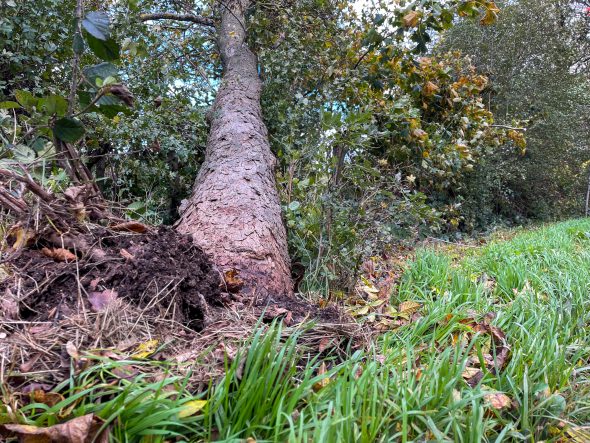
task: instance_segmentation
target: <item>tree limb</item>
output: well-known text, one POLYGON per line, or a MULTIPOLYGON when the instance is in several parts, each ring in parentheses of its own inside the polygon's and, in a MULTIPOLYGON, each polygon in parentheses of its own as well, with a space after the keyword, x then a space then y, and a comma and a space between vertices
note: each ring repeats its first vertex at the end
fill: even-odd
POLYGON ((497 124, 493 124, 489 127, 506 129, 511 130, 527 132, 527 128, 519 127, 514 127, 505 125, 497 124))
POLYGON ((176 13, 163 12, 159 13, 140 14, 140 21, 161 20, 172 20, 190 22, 204 26, 215 27, 215 23, 213 19, 209 17, 205 17, 191 14, 182 14, 176 13))

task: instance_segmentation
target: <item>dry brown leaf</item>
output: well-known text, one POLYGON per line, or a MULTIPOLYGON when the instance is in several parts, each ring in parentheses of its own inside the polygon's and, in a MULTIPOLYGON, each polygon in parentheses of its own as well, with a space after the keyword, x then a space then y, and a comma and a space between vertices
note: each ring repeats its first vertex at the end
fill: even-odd
POLYGON ((0 300, 0 318, 8 319, 13 320, 18 320, 20 311, 18 301, 12 292, 8 287, 3 296, 0 300))
POLYGON ((135 256, 134 256, 125 249, 121 249, 120 252, 121 256, 128 260, 134 260, 135 258, 135 256))
POLYGON ((69 341, 68 340, 65 347, 68 354, 72 359, 76 360, 80 359, 80 355, 78 350, 76 346, 73 342, 69 341))
POLYGON ((511 406, 511 399, 506 394, 502 393, 491 393, 483 396, 486 401, 492 408, 500 410, 511 406))
POLYGON ((30 395, 31 402, 45 404, 51 407, 55 406, 55 405, 64 400, 64 398, 61 394, 54 392, 47 392, 41 389, 36 389, 31 392, 30 395))
POLYGON ((90 292, 88 295, 88 300, 92 306, 92 310, 96 312, 101 312, 105 310, 110 306, 116 301, 118 297, 118 293, 116 291, 109 289, 105 289, 104 291, 96 292, 90 292))
POLYGON ((110 226, 111 229, 115 231, 123 231, 139 233, 144 233, 148 231, 148 227, 146 225, 136 221, 129 221, 110 226))
POLYGON ((49 427, 39 427, 27 425, 11 424, 4 425, 5 429, 18 436, 21 443, 86 443, 92 441, 105 441, 104 438, 96 438, 96 432, 98 432, 100 420, 92 414, 88 414, 83 416, 75 418, 67 422, 49 427))
POLYGON ((30 359, 23 363, 19 366, 19 369, 21 373, 27 373, 31 371, 35 364, 41 356, 41 353, 35 353, 30 359))
POLYGON ((52 258, 57 261, 71 262, 76 260, 77 256, 68 250, 63 248, 58 248, 50 249, 45 247, 40 251, 46 256, 52 258))
POLYGON ((328 337, 325 337, 321 339, 319 345, 319 352, 321 353, 331 344, 332 340, 332 339, 328 337))
POLYGON ((244 281, 240 279, 238 275, 238 271, 234 269, 230 269, 224 273, 224 281, 228 292, 233 293, 239 292, 239 290, 243 287, 244 281))
POLYGON ((475 387, 482 379, 484 375, 481 369, 468 367, 463 371, 462 376, 470 387, 475 387))
POLYGON ((405 15, 404 16, 402 20, 403 22, 404 27, 415 27, 418 23, 420 17, 420 13, 416 11, 411 11, 405 15))
POLYGON ((424 85, 423 90, 424 94, 428 96, 429 96, 435 93, 439 90, 439 87, 437 85, 430 81, 429 81, 424 85))

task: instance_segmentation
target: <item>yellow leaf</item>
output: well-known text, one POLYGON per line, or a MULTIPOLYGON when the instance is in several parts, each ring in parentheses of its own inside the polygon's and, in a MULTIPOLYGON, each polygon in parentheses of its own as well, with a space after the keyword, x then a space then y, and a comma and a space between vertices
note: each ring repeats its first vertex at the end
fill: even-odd
MULTIPOLYGON (((330 378, 328 377, 324 377, 317 382, 313 384, 313 390, 317 392, 326 386, 330 383, 330 378)), ((320 366, 319 370, 318 371, 318 375, 323 376, 327 373, 326 363, 325 365, 324 361, 320 366)))
POLYGON ((132 358, 139 358, 137 359, 145 358, 154 353, 158 347, 159 341, 154 339, 152 339, 139 345, 136 350, 136 351, 132 356, 132 358))
POLYGON ((421 307, 420 303, 413 301, 410 300, 400 303, 399 308, 398 310, 400 314, 410 315, 417 311, 421 307))
POLYGON ((366 305, 352 312, 352 315, 356 316, 360 316, 368 314, 370 306, 366 305))
POLYGON ((35 232, 31 230, 21 226, 17 225, 11 229, 10 233, 16 237, 14 244, 12 246, 13 250, 18 250, 27 245, 33 240, 35 236, 35 232))
POLYGON ((565 432, 571 439, 572 443, 585 443, 590 442, 590 426, 579 426, 573 425, 573 426, 566 428, 565 432))
POLYGON ((193 415, 202 410, 206 406, 207 402, 206 400, 193 400, 187 402, 182 405, 182 410, 178 414, 179 418, 185 418, 193 415))
POLYGON ((373 285, 366 285, 362 287, 362 290, 369 295, 374 294, 378 294, 380 290, 373 285))

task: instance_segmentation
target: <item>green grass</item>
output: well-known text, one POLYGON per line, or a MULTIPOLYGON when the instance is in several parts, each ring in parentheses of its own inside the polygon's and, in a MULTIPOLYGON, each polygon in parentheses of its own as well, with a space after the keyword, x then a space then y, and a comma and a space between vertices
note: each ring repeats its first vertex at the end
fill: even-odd
MULTIPOLYGON (((420 301, 422 318, 379 337, 370 351, 351 351, 345 360, 327 360, 328 372, 318 376, 319 361, 297 345, 304 330, 296 330, 285 342, 280 324, 263 333, 260 329, 229 367, 223 380, 195 397, 208 399, 207 406, 195 416, 178 419, 183 402, 193 399, 184 379, 170 378, 157 382, 139 378, 113 384, 107 376, 118 363, 104 361, 70 380, 65 402, 78 395, 79 399, 71 414, 78 416, 93 411, 113 425, 113 442, 160 441, 180 435, 188 441, 237 441, 250 437, 259 441, 320 442, 432 441, 481 442, 558 440, 571 424, 590 424, 590 220, 576 220, 522 232, 509 241, 495 241, 457 262, 428 250, 420 251, 403 276, 391 303, 396 306, 405 300, 420 301), (512 351, 505 367, 496 374, 485 369, 483 380, 471 388, 462 377, 469 358, 495 352, 487 334, 469 334, 471 328, 462 320, 475 315, 477 319, 494 312, 492 324, 502 330, 512 351), (512 406, 499 410, 490 407, 485 395, 500 392, 512 399, 512 406), (485 280, 495 280, 495 286, 485 285, 485 280), (321 379, 326 381, 321 389, 316 389, 321 379)), ((34 425, 53 425, 60 407, 30 406, 21 411, 21 421, 34 425)))

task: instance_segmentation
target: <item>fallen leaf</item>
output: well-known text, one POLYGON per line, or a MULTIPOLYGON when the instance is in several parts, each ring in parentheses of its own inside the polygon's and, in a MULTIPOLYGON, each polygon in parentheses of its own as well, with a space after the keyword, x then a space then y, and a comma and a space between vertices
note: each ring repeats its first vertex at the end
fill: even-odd
POLYGON ((500 410, 511 406, 511 399, 506 394, 502 393, 492 393, 484 395, 484 398, 489 405, 490 406, 495 409, 500 410))
POLYGON ((101 312, 106 310, 110 306, 117 300, 118 294, 115 290, 107 289, 99 292, 90 292, 88 295, 88 300, 92 306, 92 310, 96 312, 101 312))
POLYGON ((41 353, 36 353, 27 361, 23 363, 19 366, 19 369, 21 373, 27 373, 31 371, 35 364, 41 356, 41 353))
POLYGON ((19 224, 17 224, 9 230, 8 234, 15 237, 15 241, 12 246, 12 250, 18 250, 30 244, 35 237, 35 232, 19 224))
POLYGON ((374 295, 379 293, 379 289, 377 288, 373 285, 365 285, 360 288, 364 291, 364 292, 370 296, 370 295, 374 295))
POLYGON ((273 320, 279 317, 283 317, 284 315, 285 319, 290 313, 292 317, 292 315, 290 311, 288 309, 271 305, 273 306, 268 306, 264 313, 264 320, 268 322, 273 320))
POLYGON ((228 292, 233 293, 239 292, 239 291, 243 286, 245 282, 238 277, 238 271, 234 269, 230 269, 224 273, 224 281, 228 292))
POLYGON ((206 400, 192 400, 183 404, 181 409, 178 414, 178 418, 185 418, 194 415, 201 410, 206 406, 207 402, 206 400))
POLYGON ((75 418, 67 422, 49 427, 38 427, 29 425, 9 424, 4 425, 5 429, 17 435, 21 443, 84 443, 94 441, 105 441, 95 434, 98 430, 99 419, 92 414, 88 414, 83 416, 75 418))
POLYGON ((318 376, 323 376, 320 380, 313 384, 312 388, 316 392, 320 391, 322 389, 327 386, 330 382, 330 378, 328 377, 324 377, 327 372, 327 368, 325 362, 324 363, 323 361, 318 370, 318 376))
POLYGON ((156 351, 159 344, 159 340, 153 339, 140 344, 136 349, 135 353, 130 357, 140 359, 148 357, 156 351))
POLYGON ((463 370, 462 376, 470 387, 475 387, 484 376, 483 371, 477 368, 468 367, 463 370))
POLYGON ((17 299, 9 288, 7 288, 4 293, 4 296, 0 300, 0 318, 8 320, 15 320, 19 319, 19 312, 20 314, 19 304, 17 299))
POLYGON ((67 188, 64 192, 64 196, 71 200, 73 202, 79 203, 87 199, 88 197, 93 191, 92 187, 87 185, 81 185, 79 186, 75 186, 67 188))
POLYGON ((40 250, 46 256, 52 258, 57 261, 71 262, 76 260, 77 256, 68 250, 63 248, 58 248, 50 249, 45 247, 40 250))
POLYGON ((135 258, 135 256, 134 256, 125 249, 121 249, 120 252, 121 256, 128 260, 134 260, 135 258))
POLYGON ((52 407, 65 399, 61 394, 54 392, 47 392, 41 389, 36 389, 31 392, 30 395, 31 402, 37 403, 41 403, 52 407))
POLYGON ((331 343, 332 341, 332 339, 328 337, 325 337, 320 340, 320 341, 318 349, 321 354, 331 343))
POLYGON ((400 315, 401 314, 408 316, 414 313, 419 309, 420 309, 421 305, 420 303, 413 301, 405 301, 401 303, 400 303, 398 311, 400 315))
POLYGON ((146 225, 136 221, 129 221, 110 226, 110 229, 117 231, 123 231, 139 233, 144 233, 148 231, 148 227, 146 225))
POLYGON ((429 96, 435 93, 439 90, 439 87, 437 85, 430 81, 429 81, 424 85, 423 90, 424 94, 428 96, 429 96))
POLYGON ((75 360, 79 360, 80 356, 78 350, 76 346, 73 342, 69 341, 66 344, 66 351, 71 358, 75 360))

